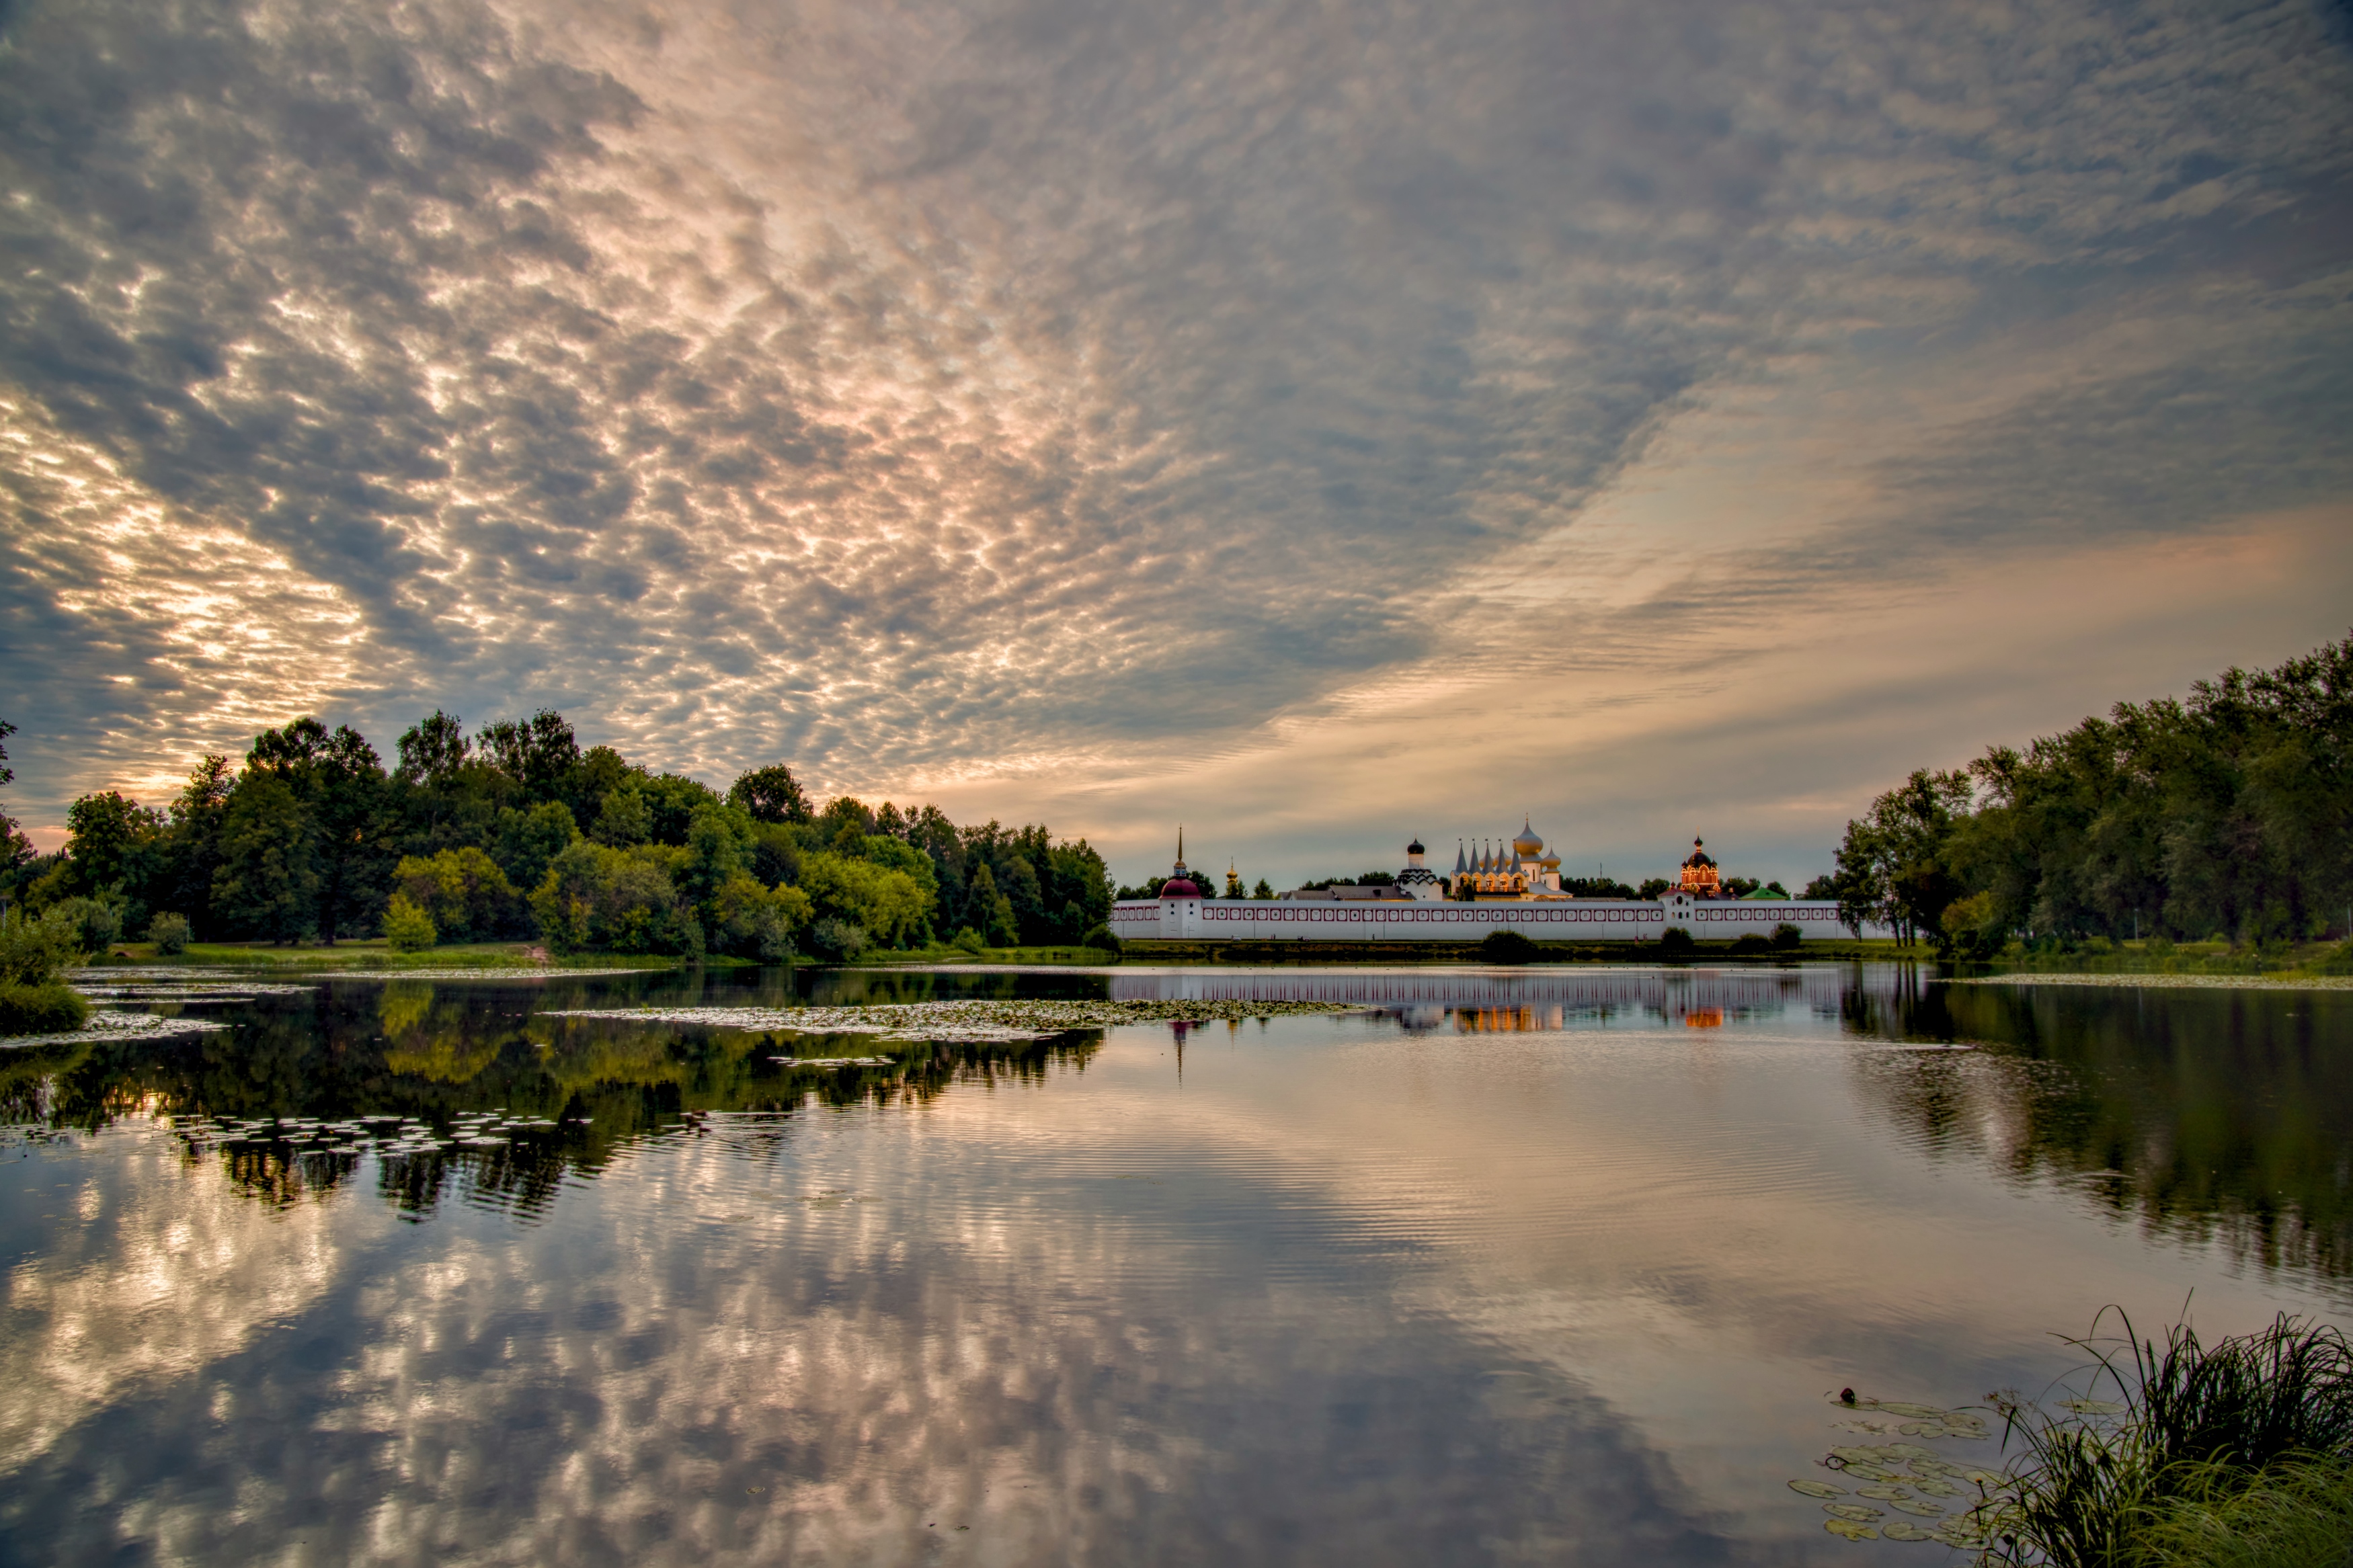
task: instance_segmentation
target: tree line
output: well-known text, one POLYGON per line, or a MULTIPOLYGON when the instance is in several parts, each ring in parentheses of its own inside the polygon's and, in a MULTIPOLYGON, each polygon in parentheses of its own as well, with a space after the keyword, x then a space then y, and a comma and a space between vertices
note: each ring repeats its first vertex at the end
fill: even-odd
POLYGON ((2353 920, 2353 635, 2268 670, 2232 669, 2194 684, 2189 698, 2119 703, 2109 714, 2018 749, 1998 745, 1960 769, 1916 771, 1848 825, 1830 884, 1848 921, 1877 921, 1962 956, 1988 956, 2012 942, 2064 948, 2092 939, 2221 940, 2265 947, 2312 940, 2353 920))
POLYGON ((0 896, 28 914, 68 910, 95 944, 147 932, 166 945, 193 941, 333 942, 383 934, 398 945, 538 938, 556 948, 779 959, 797 952, 834 959, 870 946, 917 947, 956 935, 969 946, 1081 942, 1106 921, 1113 893, 1104 861, 1085 841, 1056 841, 1045 826, 957 826, 934 806, 871 805, 845 795, 815 809, 786 763, 747 771, 723 795, 693 778, 632 764, 610 746, 580 747, 571 723, 545 709, 526 719, 486 724, 469 736, 459 718, 438 710, 401 735, 391 767, 358 731, 306 716, 257 736, 239 765, 207 753, 173 798, 154 807, 111 790, 74 800, 62 850, 39 856, 13 820, 0 816, 0 896))

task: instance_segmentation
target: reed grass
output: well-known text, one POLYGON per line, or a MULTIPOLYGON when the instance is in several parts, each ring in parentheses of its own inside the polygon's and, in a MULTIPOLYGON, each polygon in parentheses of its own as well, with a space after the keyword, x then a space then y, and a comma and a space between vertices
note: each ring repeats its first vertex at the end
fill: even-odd
MULTIPOLYGON (((2263 1331, 2206 1343, 2187 1324, 2176 1324, 2161 1340, 2139 1338, 2120 1313, 2121 1338, 2071 1341, 2090 1354, 2088 1398, 2062 1401, 2057 1414, 2015 1398, 1998 1402, 2006 1418, 2005 1440, 2023 1447, 1978 1512, 1990 1562, 2051 1568, 2179 1568, 2205 1562, 2269 1563, 2273 1542, 2302 1542, 2353 1523, 2353 1346, 2338 1329, 2283 1314, 2263 1331)), ((2343 1553, 2278 1561, 2353 1568, 2343 1553)))

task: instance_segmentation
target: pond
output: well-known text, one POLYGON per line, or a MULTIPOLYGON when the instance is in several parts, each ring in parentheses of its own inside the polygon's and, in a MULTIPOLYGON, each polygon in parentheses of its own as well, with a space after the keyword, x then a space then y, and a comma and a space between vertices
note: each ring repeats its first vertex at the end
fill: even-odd
MULTIPOLYGON (((183 973, 119 1004, 227 1027, 1 1052, 0 1561, 35 1563, 1945 1563, 1950 1546, 1836 1537, 1804 1480, 1832 1445, 1895 1442, 1902 1415, 1840 1405, 1837 1392, 1938 1409, 2050 1385, 2102 1307, 2231 1333, 2287 1311, 2342 1315, 2353 1241, 2353 994, 1952 985, 1924 969, 1806 964, 1758 969, 817 971, 408 979, 301 976, 277 989, 183 973), (920 1010, 888 1035, 787 1031, 856 1006, 966 1001, 1174 1003, 1203 1016, 1058 1032, 1039 1014, 993 1037, 928 1039, 920 1010), (1354 1010, 1238 1017, 1263 1001, 1354 1010)), ((1926 1436, 1956 1467, 1999 1462, 1999 1424, 1926 1436)))

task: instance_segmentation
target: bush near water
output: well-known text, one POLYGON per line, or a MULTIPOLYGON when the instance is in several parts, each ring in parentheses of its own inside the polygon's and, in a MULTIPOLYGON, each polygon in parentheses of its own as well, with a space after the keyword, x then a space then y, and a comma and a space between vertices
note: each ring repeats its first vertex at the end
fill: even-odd
POLYGON ((79 910, 56 910, 34 918, 13 912, 0 916, 0 1036, 56 1032, 80 1027, 90 1011, 88 1003, 61 983, 58 973, 84 959, 79 910))

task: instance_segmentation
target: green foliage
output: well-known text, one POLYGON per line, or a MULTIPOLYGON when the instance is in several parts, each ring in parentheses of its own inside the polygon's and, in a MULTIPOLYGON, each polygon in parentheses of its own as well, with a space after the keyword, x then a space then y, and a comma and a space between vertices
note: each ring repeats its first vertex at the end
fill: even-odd
POLYGON ((641 776, 635 781, 649 810, 648 838, 652 844, 677 847, 686 846, 693 817, 701 810, 724 804, 712 790, 692 779, 674 774, 663 773, 641 776))
POLYGON ((149 921, 148 935, 158 955, 167 957, 178 955, 185 952, 191 936, 190 923, 185 916, 175 912, 163 912, 153 916, 149 921))
POLYGON ((1261 878, 1255 885, 1250 895, 1254 900, 1273 900, 1275 897, 1275 890, 1265 878, 1261 878))
POLYGON ((1973 793, 1969 774, 1960 771, 1917 770, 1900 786, 1877 797, 1864 817, 1850 821, 1836 859, 1841 919, 1852 928, 1872 921, 1894 928, 1900 941, 1912 942, 1923 931, 1942 936, 1942 914, 1966 889, 1952 863, 1950 841, 1956 823, 1967 816, 1973 793))
POLYGON ((959 928, 949 944, 956 949, 976 956, 983 954, 986 951, 986 945, 978 932, 967 926, 959 928))
POLYGON ((164 823, 163 813, 139 806, 137 801, 111 791, 78 798, 69 806, 67 854, 72 868, 76 890, 86 893, 142 886, 153 871, 148 863, 156 855, 164 823))
POLYGON ((1492 963, 1518 964, 1529 963, 1540 955, 1538 945, 1520 932, 1507 930, 1490 932, 1477 946, 1482 960, 1492 963))
POLYGON ((314 929, 319 878, 315 847, 316 828, 290 784, 276 772, 249 769, 232 791, 226 807, 220 837, 220 863, 215 876, 213 904, 230 926, 280 942, 298 939, 314 929))
POLYGON ((479 848, 446 849, 429 858, 407 857, 399 861, 394 875, 395 896, 424 914, 439 942, 471 942, 525 933, 528 924, 524 900, 500 866, 479 848))
MULTIPOLYGON (((290 840, 290 854, 298 849, 303 863, 297 877, 312 906, 302 918, 304 931, 315 931, 331 945, 347 922, 366 921, 379 906, 393 862, 385 795, 387 782, 377 755, 364 738, 345 725, 330 732, 315 719, 307 716, 255 738, 240 789, 258 778, 275 776, 290 788, 301 823, 299 846, 290 840)), ((287 922, 280 921, 263 932, 276 937, 287 922)))
POLYGON ((797 887, 765 888, 753 874, 738 870, 728 877, 709 898, 702 922, 711 951, 774 963, 792 957, 795 933, 811 923, 813 910, 810 899, 797 887))
MULTIPOLYGON (((396 891, 389 899, 384 919, 384 933, 389 946, 396 952, 414 952, 430 949, 438 943, 438 936, 436 923, 427 912, 403 892, 396 891)), ((404 868, 419 862, 404 861, 404 868)))
POLYGON ((2312 966, 2318 973, 2330 975, 2343 975, 2353 974, 2353 940, 2348 940, 2333 948, 2312 966))
POLYGON ((1662 933, 1657 944, 1658 954, 1662 957, 1676 958, 1692 956, 1697 952, 1696 944, 1688 931, 1680 927, 1669 927, 1662 933))
POLYGON ((546 801, 524 809, 507 807, 500 811, 495 858, 509 881, 518 888, 535 888, 556 856, 580 837, 571 809, 562 801, 546 801))
POLYGON ((1662 878, 1651 878, 1644 880, 1636 890, 1635 897, 1644 900, 1656 900, 1677 885, 1662 878))
POLYGON ((556 712, 543 709, 525 721, 497 722, 484 726, 475 738, 476 753, 534 800, 561 798, 582 758, 572 726, 556 712))
POLYGON ((2183 1478, 2184 1494, 2152 1508, 2136 1534, 2136 1557, 2147 1568, 2301 1568, 2353 1563, 2353 1467, 2339 1459, 2281 1460, 2246 1478, 2229 1466, 2207 1466, 2183 1478))
POLYGON ((121 905, 113 900, 76 897, 57 900, 46 912, 45 918, 61 920, 72 928, 78 949, 91 954, 102 953, 121 936, 125 921, 121 905))
POLYGON ((678 895, 663 854, 653 847, 627 852, 583 839, 558 855, 530 902, 549 943, 562 952, 596 949, 619 952, 701 955, 705 943, 700 922, 678 895))
POLYGON ((809 943, 818 956, 828 962, 842 962, 853 957, 867 946, 868 932, 857 924, 831 917, 825 917, 816 921, 809 929, 809 943))
POLYGON ((35 918, 14 912, 0 916, 0 982, 17 986, 40 986, 54 981, 61 971, 81 963, 86 954, 79 919, 74 911, 53 910, 35 918))
POLYGON ((617 848, 628 848, 652 840, 652 816, 643 791, 635 779, 628 779, 603 796, 590 836, 597 842, 617 848))
POLYGON ((2094 1355, 2092 1394, 2116 1394, 2109 1411, 2079 1407, 2056 1416, 2013 1399, 2001 1402, 2010 1434, 2023 1439, 2023 1450, 1983 1510, 1996 1561, 2063 1568, 2127 1568, 2161 1562, 2162 1542, 2199 1534, 2197 1519, 2263 1485, 2274 1466, 2353 1461, 2353 1347, 2339 1330, 2282 1315, 2265 1330, 2206 1344, 2186 1324, 2170 1328, 2163 1343, 2134 1338, 2128 1321, 2121 1342, 2075 1342, 2094 1355))
POLYGON ((1801 928, 1790 922, 1779 922, 1771 934, 1770 944, 1775 951, 1790 952, 1801 949, 1804 940, 1804 935, 1801 928))
POLYGON ((1799 896, 1803 900, 1823 900, 1835 899, 1840 895, 1836 877, 1827 874, 1820 874, 1811 879, 1799 896))
POLYGON ((805 794, 787 765, 779 763, 744 773, 734 781, 728 793, 728 803, 743 810, 755 821, 769 824, 809 822, 810 809, 805 794))
POLYGON ((1099 924, 1084 931, 1080 940, 1080 945, 1115 955, 1124 953, 1125 942, 1106 924, 1099 924))
POLYGON ((867 942, 884 946, 903 946, 929 914, 930 901, 921 886, 907 872, 842 855, 818 852, 803 856, 800 889, 810 900, 816 920, 860 928, 867 942))
POLYGON ((1009 946, 1018 943, 1020 935, 1011 900, 997 891, 995 878, 986 862, 976 865, 964 901, 967 915, 976 920, 986 946, 1009 946))
POLYGON ((2344 890, 2353 880, 2353 637, 2267 671, 2233 670, 2194 686, 2189 700, 2130 703, 2021 750, 1995 747, 1960 773, 1919 773, 1850 827, 1836 881, 1843 908, 1945 939, 1944 910, 1967 896, 1989 894, 1990 908, 1964 925, 1980 949, 1997 933, 2025 931, 2035 944, 2156 934, 2185 939, 2220 932, 2245 943, 2283 945, 2313 936, 2342 910, 2344 890))
POLYGON ((89 1003, 62 984, 54 982, 34 984, 0 981, 0 1036, 59 1033, 79 1028, 90 1012, 89 1003))

